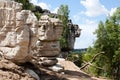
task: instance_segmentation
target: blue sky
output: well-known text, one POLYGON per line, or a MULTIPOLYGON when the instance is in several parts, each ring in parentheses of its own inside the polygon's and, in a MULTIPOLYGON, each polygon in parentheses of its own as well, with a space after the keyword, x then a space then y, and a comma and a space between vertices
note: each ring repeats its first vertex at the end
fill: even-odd
POLYGON ((70 18, 74 24, 78 24, 81 29, 82 29, 81 34, 81 36, 80 37, 76 39, 75 46, 76 50, 78 48, 86 48, 93 45, 94 42, 96 38, 94 34, 93 33, 98 26, 98 24, 100 20, 105 21, 105 20, 108 16, 113 14, 113 12, 117 9, 115 8, 120 7, 120 0, 31 0, 31 2, 42 7, 44 9, 49 9, 51 12, 56 13, 61 4, 64 4, 69 6, 70 14, 69 13, 70 18))

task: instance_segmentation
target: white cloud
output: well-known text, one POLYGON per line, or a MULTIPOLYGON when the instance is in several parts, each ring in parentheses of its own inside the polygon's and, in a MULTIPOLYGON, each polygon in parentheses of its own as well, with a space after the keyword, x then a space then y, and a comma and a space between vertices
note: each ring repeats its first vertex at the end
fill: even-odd
POLYGON ((41 2, 38 4, 42 9, 46 9, 50 10, 51 6, 50 4, 47 4, 43 2, 41 2))
POLYGON ((98 26, 98 23, 94 21, 87 19, 86 19, 84 24, 79 24, 79 27, 82 29, 80 37, 76 39, 75 46, 75 48, 87 48, 89 46, 93 45, 94 40, 95 42, 96 37, 93 33, 93 31, 94 33, 98 26))
POLYGON ((36 5, 38 4, 37 1, 38 0, 30 0, 30 2, 36 5))
POLYGON ((53 11, 50 12, 54 13, 58 13, 57 12, 59 8, 60 7, 56 7, 53 11))
POLYGON ((51 6, 50 4, 47 4, 43 2, 39 2, 38 4, 38 0, 31 0, 29 1, 35 5, 36 5, 40 6, 42 9, 46 9, 50 10, 51 6))
POLYGON ((86 9, 86 11, 84 12, 86 16, 93 17, 94 17, 104 14, 108 14, 109 12, 105 7, 105 6, 100 3, 99 0, 81 0, 80 2, 86 9))
POLYGON ((111 8, 111 10, 109 14, 110 14, 111 17, 117 9, 118 8, 111 8))

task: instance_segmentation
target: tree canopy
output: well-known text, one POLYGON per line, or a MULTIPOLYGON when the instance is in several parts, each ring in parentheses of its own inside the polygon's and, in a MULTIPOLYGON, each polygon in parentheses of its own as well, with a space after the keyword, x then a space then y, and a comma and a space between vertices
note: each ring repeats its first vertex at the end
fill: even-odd
MULTIPOLYGON (((93 73, 97 75, 106 76, 112 78, 116 79, 114 80, 119 80, 120 78, 119 79, 120 73, 120 6, 114 13, 113 15, 108 17, 105 22, 100 21, 98 27, 98 28, 95 32, 95 33, 97 37, 97 39, 94 44, 94 47, 90 48, 90 50, 86 52, 88 53, 85 55, 89 55, 93 56, 97 54, 97 53, 104 52, 104 54, 99 55, 93 63, 93 65, 99 67, 103 69, 104 70, 98 69, 92 66, 91 71, 93 73)), ((88 58, 86 57, 84 56, 84 58, 88 58)))

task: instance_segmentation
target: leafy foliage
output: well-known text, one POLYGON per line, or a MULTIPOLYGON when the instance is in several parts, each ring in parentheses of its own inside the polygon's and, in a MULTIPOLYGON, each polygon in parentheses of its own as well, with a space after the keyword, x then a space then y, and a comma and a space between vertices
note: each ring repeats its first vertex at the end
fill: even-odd
POLYGON ((39 19, 41 15, 42 12, 43 14, 43 11, 41 7, 40 6, 32 5, 34 4, 30 3, 30 0, 13 0, 15 1, 23 4, 23 7, 22 5, 23 9, 28 10, 32 10, 30 11, 34 12, 35 16, 36 14, 37 19, 39 19))
POLYGON ((33 8, 33 4, 28 1, 30 0, 15 0, 15 1, 23 4, 23 9, 27 10, 31 10, 33 8))
POLYGON ((104 24, 101 20, 98 26, 98 29, 94 32, 96 33, 93 33, 97 35, 97 39, 95 43, 94 42, 94 47, 90 48, 91 49, 86 52, 88 53, 84 55, 83 59, 84 61, 88 61, 93 57, 90 57, 100 52, 104 52, 106 54, 98 56, 96 60, 93 62, 93 66, 89 68, 88 72, 92 73, 92 74, 104 76, 108 77, 113 78, 116 80, 119 80, 120 78, 119 79, 120 73, 120 69, 119 71, 120 67, 120 6, 113 15, 108 17, 105 22, 104 24), (103 70, 102 70, 95 68, 94 66, 98 66, 99 67, 103 68, 103 70))
POLYGON ((68 54, 67 60, 74 62, 78 67, 81 67, 82 61, 82 54, 84 53, 75 52, 71 52, 73 53, 68 54))
POLYGON ((61 49, 67 49, 68 45, 68 36, 69 32, 68 25, 69 14, 69 10, 68 5, 61 5, 60 8, 59 8, 57 13, 58 13, 60 21, 61 19, 63 24, 63 28, 62 37, 60 39, 60 43, 61 49))

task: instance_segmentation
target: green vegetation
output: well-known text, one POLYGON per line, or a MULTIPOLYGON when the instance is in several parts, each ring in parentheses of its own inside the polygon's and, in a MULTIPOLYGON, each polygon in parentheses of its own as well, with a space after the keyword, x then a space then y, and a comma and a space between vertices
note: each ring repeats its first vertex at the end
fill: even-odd
POLYGON ((82 54, 85 54, 83 53, 76 52, 72 52, 68 54, 67 60, 74 62, 78 67, 81 67, 82 61, 82 54))
POLYGON ((43 11, 41 7, 40 6, 32 5, 34 4, 30 3, 30 0, 13 0, 20 3, 22 3, 23 6, 22 6, 24 10, 32 10, 30 11, 34 12, 35 16, 36 14, 37 19, 39 19, 41 15, 42 12, 43 14, 43 11))
POLYGON ((63 28, 62 37, 60 38, 60 42, 61 50, 64 50, 62 51, 67 50, 68 46, 68 36, 69 32, 68 25, 69 14, 69 10, 68 5, 61 5, 59 9, 58 10, 57 14, 59 15, 59 19, 61 20, 63 24, 63 28))
POLYGON ((30 0, 13 0, 15 1, 23 4, 23 9, 27 10, 31 10, 33 8, 33 4, 28 1, 30 0))
POLYGON ((97 76, 103 76, 115 79, 115 80, 119 80, 120 78, 119 79, 120 73, 120 6, 113 15, 108 17, 105 22, 105 23, 101 21, 100 22, 98 28, 95 32, 96 36, 97 34, 97 39, 94 44, 94 46, 89 48, 86 54, 83 55, 83 60, 84 62, 88 62, 94 58, 95 56, 95 55, 99 54, 96 58, 95 58, 93 62, 91 62, 92 64, 91 66, 87 66, 87 68, 83 70, 85 70, 87 72, 97 76), (99 53, 100 53, 101 53, 100 55, 99 53))

